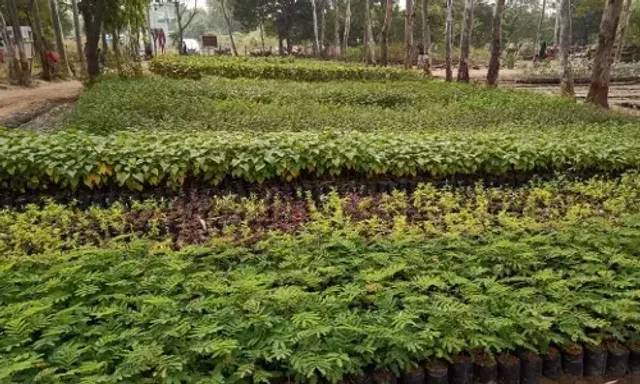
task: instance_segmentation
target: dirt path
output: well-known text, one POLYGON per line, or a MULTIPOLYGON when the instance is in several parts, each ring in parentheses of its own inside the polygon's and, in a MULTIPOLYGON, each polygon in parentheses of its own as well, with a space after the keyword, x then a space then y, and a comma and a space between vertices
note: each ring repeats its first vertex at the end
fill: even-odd
MULTIPOLYGON (((511 69, 501 68, 499 74, 499 81, 502 82, 509 81, 513 81, 517 76, 522 74, 522 69, 511 69)), ((487 68, 482 68, 480 69, 470 69, 469 74, 472 81, 477 82, 481 82, 485 80, 487 75, 487 68)), ((445 70, 443 68, 439 68, 432 71, 432 75, 436 77, 445 78, 446 74, 445 70)), ((455 80, 457 76, 457 68, 453 68, 453 76, 455 80)))
POLYGON ((83 89, 82 83, 75 81, 65 81, 52 83, 42 82, 38 82, 37 86, 33 88, 25 88, 9 86, 4 89, 0 90, 0 126, 17 127, 28 122, 60 105, 75 101, 83 89))
MULTIPOLYGON (((615 81, 610 83, 609 98, 609 103, 612 108, 634 115, 640 115, 640 83, 637 81, 615 81)), ((558 95, 559 91, 559 84, 530 84, 518 83, 514 80, 523 73, 521 69, 500 69, 499 86, 505 88, 513 88, 551 95, 558 95)), ((477 83, 484 83, 486 76, 487 69, 484 68, 476 70, 470 70, 470 77, 472 82, 477 83)), ((585 100, 589 89, 589 84, 575 84, 575 91, 578 100, 585 100)), ((445 73, 444 69, 438 69, 432 72, 435 77, 445 78, 445 73)), ((454 80, 457 75, 457 70, 454 68, 454 80)))

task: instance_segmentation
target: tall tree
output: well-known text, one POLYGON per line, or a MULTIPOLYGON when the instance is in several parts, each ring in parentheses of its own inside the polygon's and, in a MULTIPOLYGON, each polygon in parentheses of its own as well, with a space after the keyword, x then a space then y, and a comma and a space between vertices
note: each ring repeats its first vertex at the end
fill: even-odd
POLYGON ((236 46, 233 34, 233 31, 230 19, 226 8, 225 1, 226 0, 221 0, 221 6, 226 25, 227 25, 228 33, 234 56, 238 56, 238 52, 236 46))
MULTIPOLYGON (((145 31, 144 36, 145 34, 146 43, 149 43, 151 47, 152 54, 155 55, 156 53, 156 49, 153 36, 152 37, 151 28, 151 20, 150 9, 151 5, 150 3, 146 5, 145 10, 145 20, 146 22, 145 27, 145 31)), ((73 0, 71 1, 75 1, 77 0, 73 0)), ((146 46, 145 49, 146 51, 146 46)))
POLYGON ((338 0, 333 0, 334 12, 335 10, 334 19, 334 56, 337 58, 341 56, 340 52, 341 48, 340 29, 340 15, 338 3, 338 0))
POLYGON ((492 23, 492 29, 491 54, 487 76, 487 86, 496 86, 498 78, 500 66, 500 59, 502 48, 501 39, 502 33, 501 26, 502 16, 505 0, 496 0, 496 1, 492 23))
POLYGON ((620 62, 625 43, 626 37, 630 22, 632 11, 632 0, 626 0, 624 8, 624 20, 622 24, 618 42, 617 47, 615 58, 615 64, 620 62))
POLYGON ((187 53, 183 51, 184 37, 184 31, 187 27, 183 27, 182 18, 183 14, 181 10, 181 5, 179 1, 173 1, 174 6, 175 10, 178 30, 178 50, 179 54, 187 53))
POLYGON ((118 27, 114 26, 111 32, 112 36, 112 49, 116 64, 116 68, 119 74, 122 70, 122 58, 120 46, 120 31, 118 27))
POLYGON ((560 30, 559 43, 561 71, 562 74, 560 91, 562 96, 572 97, 575 95, 574 88, 574 83, 572 67, 570 59, 571 39, 571 30, 570 21, 571 15, 570 0, 561 0, 560 13, 560 30))
POLYGON ((452 69, 453 31, 453 0, 446 0, 446 13, 445 36, 445 54, 446 76, 446 81, 452 81, 453 79, 452 69))
POLYGON ((540 34, 545 17, 546 7, 547 0, 543 0, 542 4, 542 8, 541 12, 536 31, 533 48, 534 46, 534 52, 537 52, 539 48, 540 36, 540 34))
POLYGON ((590 87, 586 101, 592 104, 603 107, 608 108, 608 95, 610 76, 612 61, 612 52, 615 41, 623 0, 607 0, 605 6, 601 21, 598 43, 595 53, 590 87))
POLYGON ((414 4, 414 0, 406 0, 405 18, 404 39, 404 65, 405 69, 411 69, 413 65, 413 28, 415 15, 414 4))
POLYGON ((60 58, 60 73, 64 76, 70 76, 70 66, 71 64, 68 60, 66 52, 66 47, 64 43, 64 36, 61 23, 60 18, 57 0, 50 0, 50 6, 52 19, 52 23, 54 30, 56 42, 56 49, 58 54, 60 58))
POLYGON ((370 47, 368 39, 368 32, 370 21, 370 6, 368 0, 364 0, 365 5, 364 10, 364 17, 363 40, 362 38, 363 46, 363 60, 365 63, 369 63, 370 56, 369 53, 369 49, 370 47))
POLYGON ((3 13, 0 9, 0 32, 2 40, 7 43, 4 48, 6 57, 10 60, 9 71, 9 78, 13 80, 17 80, 15 75, 13 63, 16 57, 16 53, 13 48, 13 44, 10 44, 11 40, 9 30, 3 13))
POLYGON ((107 54, 109 51, 108 41, 107 37, 107 33, 105 30, 101 35, 102 51, 103 49, 104 54, 107 54))
MULTIPOLYGON (((267 24, 268 18, 267 10, 271 4, 264 0, 234 0, 229 3, 225 3, 225 12, 230 11, 229 18, 234 31, 238 31, 238 24, 240 24, 244 30, 258 30, 260 35, 260 44, 262 52, 266 52, 265 35, 265 29, 272 26, 272 23, 267 24), (232 6, 228 9, 227 5, 232 6)), ((216 0, 209 0, 207 3, 209 10, 207 14, 201 17, 205 23, 201 33, 196 34, 196 36, 206 34, 209 30, 230 29, 225 18, 224 18, 220 1, 216 0)))
POLYGON ((382 34, 381 61, 383 65, 388 65, 389 57, 389 52, 390 34, 393 12, 393 0, 386 0, 385 12, 385 16, 383 25, 382 30, 382 34))
POLYGON ((345 60, 347 56, 347 52, 349 37, 351 21, 351 0, 346 0, 346 10, 345 17, 344 34, 343 41, 342 56, 345 60))
MULTIPOLYGON (((369 45, 370 63, 375 63, 376 61, 375 42, 373 31, 373 22, 374 18, 373 9, 370 9, 368 13, 369 17, 369 21, 367 29, 367 36, 369 45)), ((369 0, 367 0, 367 4, 369 4, 369 0)))
MULTIPOLYGON (((287 41, 287 50, 291 51, 297 41, 314 41, 313 18, 313 14, 310 0, 278 0, 265 2, 266 14, 266 18, 269 22, 267 26, 271 32, 277 34, 279 40, 287 41)), ((233 4, 235 9, 235 4, 239 1, 247 1, 245 0, 235 0, 233 4)))
POLYGON ((556 4, 555 26, 554 29, 554 44, 557 48, 559 46, 560 36, 560 30, 561 10, 561 6, 562 0, 556 0, 555 4, 556 4))
POLYGON ((364 0, 365 4, 365 12, 364 19, 365 21, 363 38, 364 48, 364 61, 370 64, 375 61, 375 51, 373 37, 372 26, 372 22, 370 2, 372 0, 364 0))
POLYGON ((94 81, 100 74, 100 63, 98 50, 102 29, 104 19, 107 8, 107 0, 81 0, 78 4, 78 8, 84 20, 86 41, 86 56, 88 77, 90 82, 94 81))
POLYGON ((315 57, 319 57, 320 53, 319 32, 318 26, 317 9, 316 0, 311 0, 312 9, 313 15, 313 31, 314 35, 313 46, 313 53, 315 57))
POLYGON ((24 86, 28 86, 32 84, 30 66, 27 57, 22 34, 20 20, 18 14, 17 5, 15 0, 6 0, 6 5, 13 30, 13 36, 17 50, 17 56, 15 50, 12 60, 13 70, 16 76, 17 84, 24 86))
POLYGON ((39 7, 37 0, 29 0, 31 15, 28 16, 32 19, 32 28, 36 50, 42 66, 42 79, 46 81, 51 81, 54 77, 54 69, 46 56, 47 48, 47 44, 41 19, 39 7))
POLYGON ((81 36, 79 16, 77 0, 72 0, 72 4, 73 20, 75 36, 76 46, 77 53, 79 62, 80 62, 81 72, 86 72, 82 41, 81 36))
POLYGON ((431 74, 431 33, 429 23, 428 21, 429 17, 429 0, 422 0, 421 16, 422 22, 422 43, 424 51, 426 58, 425 67, 424 69, 426 73, 431 74))
POLYGON ((320 22, 321 27, 320 28, 320 44, 321 56, 325 58, 326 51, 325 53, 326 41, 326 24, 325 20, 326 12, 326 1, 328 0, 321 0, 320 13, 321 17, 320 22))
MULTIPOLYGON (((187 29, 194 19, 197 13, 198 13, 197 0, 196 1, 192 10, 187 14, 188 8, 178 0, 172 0, 175 8, 176 16, 178 27, 178 48, 181 54, 184 40, 184 31, 187 29), (186 20, 182 20, 186 16, 186 20)), ((224 0, 221 0, 223 13, 225 17, 225 21, 228 17, 224 5, 224 0)), ((231 34, 231 30, 229 25, 229 32, 231 36, 231 34)), ((231 37, 232 43, 233 46, 233 38, 231 37)), ((236 53, 234 47, 234 53, 236 53)))
POLYGON ((362 58, 364 63, 369 63, 369 50, 368 33, 368 29, 370 21, 369 5, 368 0, 364 0, 365 5, 364 10, 364 25, 362 30, 363 34, 362 38, 363 48, 363 53, 362 58))
POLYGON ((471 36, 473 20, 473 8, 474 4, 473 0, 465 0, 464 14, 463 17, 460 48, 460 58, 458 72, 458 81, 463 82, 469 82, 469 67, 470 45, 471 36))
POLYGON ((265 52, 266 48, 265 48, 264 29, 264 21, 261 19, 259 23, 259 28, 261 43, 261 48, 262 52, 265 52))
MULTIPOLYGON (((118 69, 120 72, 122 62, 121 58, 123 53, 121 45, 120 34, 124 32, 130 37, 129 42, 128 51, 134 62, 139 62, 140 56, 140 34, 145 32, 147 23, 146 19, 148 0, 107 0, 107 10, 103 22, 102 31, 104 36, 111 33, 111 40, 112 46, 109 48, 108 41, 104 40, 103 45, 105 52, 109 49, 113 49, 118 69)), ((159 2, 165 6, 174 2, 165 0, 165 3, 159 2)), ((141 70, 140 64, 135 64, 137 68, 141 70)))

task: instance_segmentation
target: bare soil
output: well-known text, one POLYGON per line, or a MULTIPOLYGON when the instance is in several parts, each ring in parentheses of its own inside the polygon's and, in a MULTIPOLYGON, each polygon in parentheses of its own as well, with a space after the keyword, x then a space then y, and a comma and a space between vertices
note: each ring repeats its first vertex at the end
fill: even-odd
MULTIPOLYGON (((609 103, 612 108, 620 108, 636 110, 640 110, 640 84, 636 82, 611 82, 609 92, 609 103)), ((505 87, 510 87, 535 92, 553 95, 557 95, 559 91, 559 86, 554 84, 517 84, 513 82, 505 82, 500 84, 505 87)), ((585 100, 590 86, 586 84, 581 84, 574 87, 576 96, 578 100, 585 100)))
MULTIPOLYGON (((63 81, 50 83, 44 82, 37 82, 36 86, 29 88, 25 88, 6 85, 0 91, 0 126, 13 127, 18 127, 46 114, 53 109, 62 105, 74 102, 83 90, 83 85, 78 81, 63 81)), ((44 123, 49 123, 49 119, 42 119, 38 119, 44 123)))
MULTIPOLYGON (((73 110, 75 103, 71 102, 55 106, 42 114, 35 116, 29 121, 19 126, 20 129, 23 129, 38 133, 54 131, 64 128, 67 122, 67 118, 73 110)), ((49 103, 46 108, 52 105, 49 103)))
MULTIPOLYGON (((517 76, 522 74, 522 69, 511 69, 501 68, 499 74, 499 82, 505 82, 514 81, 517 76)), ((487 68, 483 68, 477 69, 470 69, 469 73, 470 77, 473 82, 481 82, 486 80, 487 72, 487 68)), ((436 77, 442 78, 446 78, 446 73, 443 68, 439 68, 432 71, 432 75, 436 77)), ((453 68, 453 76, 455 80, 457 76, 457 68, 453 68)))
MULTIPOLYGON (((610 83, 609 98, 609 104, 614 109, 640 115, 640 81, 615 81, 610 83)), ((518 83, 514 80, 522 73, 522 69, 510 69, 500 68, 499 86, 507 88, 513 88, 552 95, 559 95, 559 84, 528 84, 518 83)), ((482 83, 486 80, 487 68, 469 70, 472 83, 482 83)), ((589 89, 589 83, 585 84, 576 84, 574 88, 578 100, 585 100, 589 89)), ((445 78, 445 73, 444 69, 438 69, 433 71, 434 77, 445 78)), ((455 80, 457 73, 457 69, 454 69, 453 75, 455 80)))

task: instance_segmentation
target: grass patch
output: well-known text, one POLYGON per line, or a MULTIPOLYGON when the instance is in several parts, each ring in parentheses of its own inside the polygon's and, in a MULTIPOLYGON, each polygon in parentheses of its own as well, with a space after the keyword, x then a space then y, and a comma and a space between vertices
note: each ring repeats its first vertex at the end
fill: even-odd
POLYGON ((205 130, 255 132, 335 130, 429 132, 434 133, 481 130, 494 131, 514 131, 549 130, 573 132, 568 126, 576 127, 575 133, 593 126, 605 130, 634 122, 630 117, 578 104, 572 100, 518 91, 445 83, 437 81, 411 82, 341 82, 319 83, 241 79, 233 80, 211 77, 198 81, 149 78, 130 80, 106 79, 82 95, 70 119, 71 127, 99 134, 125 130, 205 130))

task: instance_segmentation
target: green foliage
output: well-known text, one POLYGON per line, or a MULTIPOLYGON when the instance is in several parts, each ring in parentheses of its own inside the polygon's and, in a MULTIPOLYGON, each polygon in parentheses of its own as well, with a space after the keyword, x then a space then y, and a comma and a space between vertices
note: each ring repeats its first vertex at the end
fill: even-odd
POLYGON ((42 207, 31 203, 22 210, 10 209, 0 210, 0 255, 19 255, 36 254, 73 249, 83 246, 107 246, 115 242, 128 241, 141 237, 150 240, 156 240, 160 243, 166 234, 168 207, 166 203, 154 201, 133 202, 128 208, 125 204, 117 202, 107 207, 92 206, 86 209, 80 209, 73 204, 67 205, 46 202, 42 207))
POLYGON ((337 128, 342 130, 431 132, 485 130, 544 136, 545 131, 564 132, 567 136, 578 135, 591 131, 616 130, 614 126, 634 122, 630 117, 578 104, 571 100, 530 93, 431 81, 415 82, 338 82, 316 83, 285 81, 238 79, 232 80, 211 77, 196 81, 148 78, 125 81, 105 79, 82 95, 70 119, 71 127, 99 134, 131 129, 174 130, 208 130, 253 132, 286 131, 309 131, 337 128), (584 125, 595 125, 591 129, 584 125))
POLYGON ((491 352, 512 351, 519 347, 543 352, 549 343, 600 341, 603 337, 627 337, 638 333, 640 305, 637 299, 640 265, 637 260, 640 241, 639 218, 629 218, 623 228, 613 229, 585 225, 547 235, 489 236, 474 240, 452 237, 429 241, 400 234, 392 241, 362 239, 350 230, 336 231, 319 227, 296 236, 272 236, 250 248, 223 243, 171 253, 151 253, 142 243, 116 250, 91 250, 2 260, 0 271, 0 349, 0 380, 8 382, 126 383, 232 382, 269 381, 285 374, 300 382, 313 382, 322 377, 334 382, 372 368, 391 370, 398 373, 431 356, 448 358, 460 352, 481 349, 491 352))
POLYGON ((203 76, 210 75, 231 78, 244 77, 248 78, 294 80, 299 81, 364 80, 419 80, 424 78, 423 73, 385 67, 371 67, 360 65, 348 65, 343 63, 293 59, 289 58, 260 58, 209 56, 180 56, 162 55, 153 59, 150 65, 151 71, 157 74, 174 78, 182 78, 199 79, 203 76))
MULTIPOLYGON (((85 246, 107 247, 141 238, 149 240, 158 250, 168 245, 180 247, 196 242, 223 238, 242 244, 252 244, 269 233, 295 234, 306 229, 327 226, 336 230, 348 228, 366 238, 395 238, 397 234, 409 233, 426 238, 457 235, 474 236, 503 233, 535 233, 559 230, 585 221, 596 222, 603 226, 617 226, 630 215, 640 214, 640 175, 632 173, 613 179, 594 178, 578 182, 570 182, 560 179, 543 183, 533 183, 520 187, 490 187, 481 183, 466 187, 436 187, 431 184, 420 184, 412 193, 396 190, 391 193, 349 193, 342 195, 333 191, 314 200, 309 197, 310 192, 297 191, 295 196, 268 197, 225 195, 198 195, 197 204, 200 220, 192 227, 183 223, 194 220, 184 208, 182 198, 138 201, 125 199, 103 207, 96 205, 83 209, 76 203, 68 205, 47 202, 42 206, 31 204, 22 209, 6 209, 0 212, 0 254, 19 256, 74 249, 85 246)), ((194 199, 188 199, 188 204, 194 204, 194 199)))
POLYGON ((418 174, 436 176, 453 176, 482 174, 503 175, 515 172, 591 171, 606 172, 640 167, 640 143, 634 135, 623 135, 613 129, 608 132, 592 133, 574 137, 564 137, 564 133, 533 136, 483 133, 436 135, 420 134, 336 132, 267 133, 257 137, 251 134, 194 132, 190 133, 122 133, 104 136, 96 136, 83 133, 63 132, 41 136, 18 132, 1 133, 0 138, 0 187, 10 189, 61 187, 74 189, 81 185, 92 187, 115 184, 137 190, 156 185, 179 186, 188 178, 196 178, 215 185, 227 176, 257 183, 272 179, 291 181, 303 174, 316 175, 338 175, 348 172, 366 176, 378 175, 411 176, 418 174))
POLYGON ((582 182, 564 182, 560 180, 540 184, 535 183, 522 187, 490 187, 480 183, 467 187, 436 187, 431 184, 421 184, 411 193, 396 190, 391 193, 371 194, 349 193, 344 196, 332 192, 315 200, 297 201, 228 195, 213 197, 211 206, 205 215, 207 226, 215 236, 229 235, 241 241, 251 241, 255 236, 274 231, 293 233, 307 227, 329 222, 334 229, 350 228, 362 236, 372 238, 391 236, 398 232, 411 233, 429 238, 449 235, 482 236, 492 233, 531 233, 557 230, 586 221, 598 221, 604 226, 616 225, 627 216, 640 213, 640 178, 633 173, 611 180, 595 178, 582 182))

